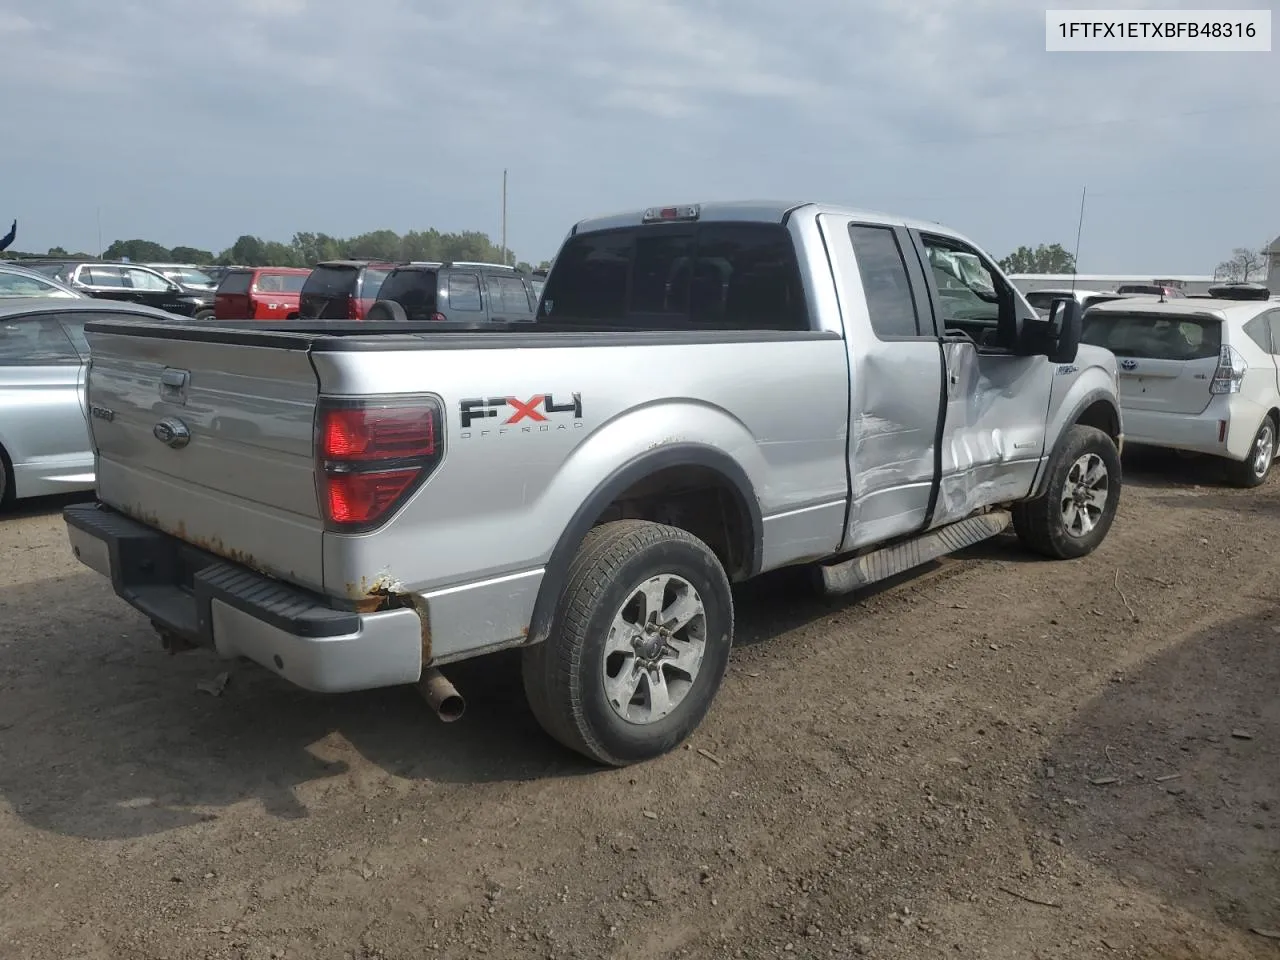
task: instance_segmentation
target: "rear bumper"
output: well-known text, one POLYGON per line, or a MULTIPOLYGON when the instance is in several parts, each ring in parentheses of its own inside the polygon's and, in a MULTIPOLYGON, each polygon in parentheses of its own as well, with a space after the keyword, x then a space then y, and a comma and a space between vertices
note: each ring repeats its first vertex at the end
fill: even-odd
POLYGON ((319 692, 344 692, 417 682, 423 668, 423 629, 418 614, 410 608, 367 613, 333 609, 319 596, 282 583, 198 549, 99 504, 68 506, 63 512, 73 553, 82 563, 110 579, 116 593, 160 627, 198 645, 211 646, 221 657, 246 657, 302 687, 319 692))
POLYGON ((1127 409, 1123 411, 1126 438, 1130 443, 1211 455, 1242 461, 1247 457, 1266 410, 1259 405, 1235 396, 1227 395, 1216 399, 1200 414, 1180 414, 1127 409))

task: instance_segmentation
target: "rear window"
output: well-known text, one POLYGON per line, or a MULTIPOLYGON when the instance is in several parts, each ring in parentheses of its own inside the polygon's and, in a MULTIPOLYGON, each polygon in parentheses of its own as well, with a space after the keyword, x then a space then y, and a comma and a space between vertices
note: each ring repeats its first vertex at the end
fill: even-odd
POLYGON ((598 232, 572 237, 560 252, 542 294, 537 318, 544 322, 644 329, 741 329, 804 330, 809 328, 798 263, 789 232, 779 224, 705 224, 693 227, 660 225, 598 232))
POLYGON ((1219 321, 1209 318, 1148 314, 1105 314, 1090 311, 1084 318, 1082 342, 1107 348, 1117 356, 1165 360, 1190 360, 1216 358, 1221 351, 1221 329, 1219 321))
POLYGON ((249 290, 252 274, 244 271, 226 273, 219 285, 217 292, 223 294, 245 294, 249 290))
POLYGON ((333 297, 352 295, 358 275, 358 269, 353 266, 316 266, 308 276, 302 288, 303 293, 333 297))
POLYGON ((423 310, 434 311, 437 303, 437 272, 429 270, 410 269, 392 271, 382 285, 379 292, 379 299, 392 300, 402 305, 407 310, 423 310))
POLYGON ((361 299, 377 299, 383 284, 391 271, 391 269, 365 268, 360 295, 361 299))
MULTIPOLYGON (((297 274, 259 273, 254 286, 257 292, 270 293, 300 293, 308 278, 306 274, 297 274)), ((223 291, 227 292, 241 292, 239 291, 223 291)))

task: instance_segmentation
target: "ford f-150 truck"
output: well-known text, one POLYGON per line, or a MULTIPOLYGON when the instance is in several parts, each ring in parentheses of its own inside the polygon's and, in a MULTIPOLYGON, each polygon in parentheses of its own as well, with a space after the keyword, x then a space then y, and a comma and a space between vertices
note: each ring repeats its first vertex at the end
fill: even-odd
POLYGON ((90 322, 87 399, 97 460, 97 502, 65 509, 73 552, 154 623, 169 649, 201 645, 251 660, 308 689, 334 692, 418 683, 444 720, 458 717, 463 703, 439 667, 504 648, 523 647, 525 691, 537 720, 560 742, 603 764, 625 765, 661 754, 685 739, 705 715, 726 671, 735 626, 731 584, 782 567, 805 565, 828 592, 848 592, 1012 528, 1027 547, 1053 558, 1079 558, 1095 549, 1109 531, 1121 492, 1116 360, 1108 350, 1079 345, 1081 313, 1073 300, 1042 319, 977 246, 944 226, 813 203, 738 202, 664 207, 577 223, 556 256, 533 324, 205 323, 90 322))

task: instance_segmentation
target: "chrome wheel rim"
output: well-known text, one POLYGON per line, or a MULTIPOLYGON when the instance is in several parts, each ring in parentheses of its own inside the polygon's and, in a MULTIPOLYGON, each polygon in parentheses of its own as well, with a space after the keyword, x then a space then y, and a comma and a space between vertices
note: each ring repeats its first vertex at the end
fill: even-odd
POLYGON ((1256 476, 1260 477, 1266 474, 1274 457, 1275 447, 1275 433, 1271 421, 1267 419, 1260 430, 1255 445, 1253 467, 1256 476))
POLYGON ((627 723, 642 725, 656 723, 674 711, 687 696, 699 673, 706 646, 706 609, 702 599, 690 582, 676 575, 664 574, 649 578, 632 590, 611 620, 602 663, 602 679, 605 696, 614 712, 627 723))
POLYGON ((1089 535, 1097 526, 1103 516, 1109 497, 1109 472, 1101 457, 1092 452, 1077 458, 1068 472, 1062 495, 1061 506, 1063 525, 1069 535, 1079 538, 1089 535))

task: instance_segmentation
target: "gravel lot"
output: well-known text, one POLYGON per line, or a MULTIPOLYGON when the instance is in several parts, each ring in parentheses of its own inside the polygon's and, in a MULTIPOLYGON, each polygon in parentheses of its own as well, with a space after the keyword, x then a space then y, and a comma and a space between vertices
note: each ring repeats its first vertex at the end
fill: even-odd
POLYGON ((470 701, 464 720, 443 726, 409 690, 329 698, 304 693, 249 665, 235 665, 219 697, 197 688, 229 667, 202 651, 168 657, 143 620, 68 555, 57 502, 39 502, 0 520, 0 958, 154 958, 771 957, 1280 958, 1280 481, 1248 493, 1226 489, 1213 465, 1150 455, 1126 458, 1129 482, 1113 534, 1096 555, 1074 563, 1042 562, 1005 543, 989 544, 872 593, 841 601, 815 599, 786 575, 738 591, 739 645, 717 704, 686 750, 637 768, 600 772, 556 747, 532 724, 513 657, 460 666, 450 674, 470 701))

